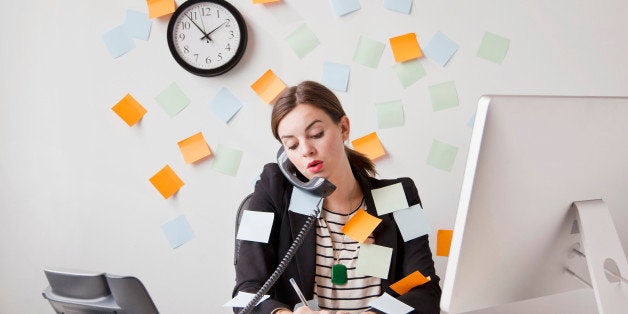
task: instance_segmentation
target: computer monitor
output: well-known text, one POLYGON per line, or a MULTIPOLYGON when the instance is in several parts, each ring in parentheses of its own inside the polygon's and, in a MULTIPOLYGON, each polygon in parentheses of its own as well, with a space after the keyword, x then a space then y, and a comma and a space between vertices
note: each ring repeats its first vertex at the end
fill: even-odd
POLYGON ((628 293, 626 257, 628 250, 628 98, 606 97, 483 96, 479 102, 470 145, 443 288, 441 307, 446 313, 459 313, 584 288, 594 290, 598 308, 610 297, 612 306, 628 306, 628 293), (606 212, 614 222, 603 226, 573 207, 574 201, 603 200, 580 203, 581 207, 594 208, 593 214, 606 212), (596 276, 601 256, 611 255, 610 251, 614 252, 611 258, 602 259, 607 267, 606 278, 596 276), (596 238, 596 232, 602 232, 606 238, 596 238))

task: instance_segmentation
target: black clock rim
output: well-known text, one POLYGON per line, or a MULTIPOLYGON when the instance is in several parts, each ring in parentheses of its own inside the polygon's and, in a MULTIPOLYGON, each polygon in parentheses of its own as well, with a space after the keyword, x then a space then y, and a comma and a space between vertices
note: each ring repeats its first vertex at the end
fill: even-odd
POLYGON ((167 30, 167 40, 170 51, 173 57, 179 65, 189 72, 196 75, 209 77, 212 76, 217 76, 225 73, 231 69, 240 61, 244 54, 248 40, 246 24, 242 15, 233 5, 226 1, 222 0, 188 0, 176 9, 170 19, 167 30), (213 3, 223 6, 234 16, 241 31, 239 46, 233 58, 225 64, 215 69, 199 69, 189 64, 180 57, 175 48, 172 34, 177 20, 181 13, 191 6, 198 3, 204 3, 202 2, 213 3))

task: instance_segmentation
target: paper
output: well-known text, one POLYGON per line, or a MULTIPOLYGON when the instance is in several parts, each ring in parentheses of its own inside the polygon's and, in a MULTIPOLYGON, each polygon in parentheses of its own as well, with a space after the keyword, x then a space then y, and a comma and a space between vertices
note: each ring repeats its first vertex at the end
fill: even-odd
POLYGON ((371 39, 360 35, 359 41, 352 60, 356 62, 372 68, 377 68, 382 54, 386 44, 371 39))
POLYGON ((110 54, 114 59, 126 53, 135 48, 135 44, 126 32, 124 25, 120 25, 107 32, 102 35, 102 38, 110 54))
POLYGON ((410 14, 410 13, 412 6, 413 0, 384 0, 383 5, 386 9, 397 12, 406 14, 410 14))
POLYGON ((395 37, 390 38, 389 40, 395 61, 399 63, 400 62, 404 62, 413 59, 419 58, 423 56, 422 52, 420 47, 415 33, 408 33, 403 35, 395 37))
POLYGON ((390 314, 405 314, 410 312, 414 310, 412 307, 400 301, 386 293, 383 293, 379 298, 370 301, 368 305, 373 307, 383 312, 390 314))
POLYGON ((239 240, 253 241, 255 242, 268 243, 268 242, 272 227, 274 218, 274 213, 270 212, 263 212, 247 210, 243 210, 240 224, 236 238, 239 240))
POLYGON ((449 255, 451 244, 453 234, 453 230, 445 230, 441 229, 437 231, 437 242, 436 255, 439 256, 449 256, 449 255))
POLYGON ((358 242, 363 243, 374 230, 381 222, 382 220, 367 213, 364 209, 360 208, 353 216, 345 225, 342 229, 342 232, 354 240, 358 242))
POLYGON ((147 41, 149 39, 152 23, 148 17, 148 15, 144 13, 132 10, 127 10, 127 12, 124 24, 124 28, 128 36, 140 39, 147 41))
POLYGON ((147 110, 129 94, 126 94, 117 104, 112 107, 112 110, 121 118, 131 127, 141 120, 147 110))
POLYGON ((161 225, 161 228, 167 239, 172 249, 175 249, 180 246, 186 243, 195 237, 195 235, 183 213, 176 218, 161 225))
POLYGON ((184 184, 183 182, 170 167, 171 166, 167 165, 149 179, 155 188, 160 192, 162 196, 166 199, 175 194, 184 184))
POLYGON ((286 85, 269 69, 255 82, 251 86, 251 87, 265 103, 270 104, 286 89, 286 85))
POLYGON ((185 163, 188 164, 196 162, 209 156, 211 156, 212 153, 201 132, 200 132, 177 143, 183 156, 185 163))
POLYGON ((378 127, 379 129, 395 127, 402 126, 404 125, 404 113, 402 104, 400 100, 396 100, 387 102, 380 103, 376 103, 375 106, 377 114, 378 127))
POLYGON ((212 169, 227 175, 234 176, 236 175, 240 164, 243 153, 243 151, 235 149, 230 148, 219 144, 216 150, 215 155, 213 160, 212 169))
POLYGON ((419 204, 417 204, 410 207, 393 212, 393 215, 405 243, 409 241, 427 234, 429 234, 430 230, 429 223, 424 211, 419 204))
POLYGON ((222 87, 219 91, 209 103, 209 108, 212 113, 216 115, 219 119, 225 123, 228 123, 233 117, 242 107, 242 103, 226 88, 222 87))
POLYGON ((468 121, 467 123, 467 127, 472 128, 473 128, 475 121, 476 114, 474 113, 468 121))
POLYGON ((381 142, 378 137, 376 131, 359 138, 352 141, 353 148, 357 151, 365 155, 372 160, 376 159, 386 154, 381 142))
POLYGON ((393 70, 397 75, 397 76, 405 89, 426 75, 426 72, 421 63, 419 59, 414 59, 416 60, 412 60, 400 63, 397 63, 392 66, 393 70))
POLYGON ((413 288, 417 286, 423 285, 431 280, 430 276, 426 277, 418 270, 405 277, 391 285, 390 288, 396 292, 400 295, 405 294, 413 288))
POLYGON ((427 161, 427 164, 435 167, 439 169, 447 171, 451 171, 457 154, 458 148, 449 144, 445 143, 435 140, 433 140, 432 146, 431 146, 427 161))
POLYGON ((314 214, 315 207, 321 209, 322 202, 320 197, 307 192, 297 187, 293 187, 289 206, 288 210, 297 213, 308 216, 314 214))
POLYGON ((302 58, 310 52, 320 44, 319 40, 306 24, 303 24, 292 33, 285 38, 285 40, 287 43, 297 55, 300 58, 302 58))
POLYGON ((388 276, 392 253, 392 248, 381 246, 374 244, 369 244, 361 243, 359 249, 356 265, 356 273, 360 275, 366 275, 386 279, 388 276))
POLYGON ((438 31, 432 38, 428 44, 424 49, 426 56, 433 60, 443 68, 455 53, 459 47, 459 46, 444 34, 442 32, 438 31))
POLYGON ((433 111, 437 111, 455 107, 459 105, 457 92, 453 81, 449 81, 435 85, 429 86, 429 91, 433 109, 433 111))
POLYGON ((337 16, 342 16, 347 14, 358 10, 362 8, 361 7, 360 4, 358 0, 330 0, 332 7, 334 11, 337 16))
POLYGON ((347 90, 348 83, 350 71, 350 66, 331 62, 325 62, 323 66, 323 72, 322 76, 321 83, 330 89, 340 91, 346 92, 347 90))
POLYGON ((173 117, 186 107, 189 105, 190 101, 187 96, 183 93, 176 83, 173 83, 158 95, 154 98, 159 104, 166 112, 169 116, 173 117))
POLYGON ((510 40, 506 38, 500 36, 489 32, 485 32, 484 36, 480 45, 477 55, 479 57, 496 63, 501 64, 507 53, 509 46, 510 40))
POLYGON ((391 185, 376 189, 374 189, 371 191, 377 212, 379 216, 407 208, 409 207, 404 191, 403 187, 401 183, 397 183, 391 185))
MULTIPOLYGON (((237 295, 232 299, 223 305, 223 307, 239 307, 243 308, 247 306, 250 301, 254 299, 255 295, 256 294, 239 291, 237 295)), ((269 295, 264 295, 256 305, 260 303, 269 298, 269 295)))
POLYGON ((174 0, 146 0, 148 6, 149 14, 149 18, 153 18, 158 17, 172 13, 175 11, 175 4, 174 0))

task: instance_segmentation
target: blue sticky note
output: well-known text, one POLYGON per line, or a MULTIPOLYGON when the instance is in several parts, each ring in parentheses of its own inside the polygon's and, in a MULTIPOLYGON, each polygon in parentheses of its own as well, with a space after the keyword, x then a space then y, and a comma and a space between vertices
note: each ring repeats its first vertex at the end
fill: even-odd
POLYGON ((123 25, 128 36, 144 40, 148 40, 150 34, 152 23, 147 14, 140 12, 132 10, 127 10, 127 13, 125 21, 123 25))
POLYGON ((220 118, 224 123, 228 123, 232 118, 242 107, 242 103, 226 88, 222 87, 220 91, 216 95, 209 103, 209 107, 210 111, 220 118))
POLYGON ((114 59, 126 53, 135 48, 135 44, 129 36, 126 31, 124 25, 120 25, 102 35, 102 38, 109 52, 114 59))
POLYGON ((358 10, 362 8, 361 7, 358 0, 330 0, 332 7, 337 16, 342 16, 347 14, 358 10))
POLYGON ((467 123, 467 125, 469 128, 473 128, 475 121, 476 114, 474 113, 467 123))
POLYGON ((342 91, 347 92, 348 81, 350 72, 350 66, 348 65, 341 64, 329 62, 325 62, 323 66, 323 70, 322 77, 321 81, 323 85, 333 90, 342 91))
POLYGON ((412 6, 413 0, 384 0, 383 4, 386 9, 397 12, 406 14, 410 14, 410 13, 412 6))
POLYGON ((322 204, 321 198, 296 187, 293 187, 291 198, 288 210, 297 213, 310 216, 309 215, 313 214, 315 209, 318 208, 320 209, 322 204))
POLYGON ((428 44, 423 50, 426 56, 433 60, 441 66, 444 67, 457 50, 459 46, 444 34, 442 32, 438 31, 432 38, 428 44))
POLYGON ((172 220, 161 225, 162 230, 166 236, 173 250, 189 241, 195 237, 195 235, 183 213, 176 218, 172 220))
POLYGON ((406 242, 424 235, 429 234, 430 229, 428 221, 424 211, 418 203, 408 208, 393 212, 394 219, 398 226, 401 234, 405 242, 406 242))

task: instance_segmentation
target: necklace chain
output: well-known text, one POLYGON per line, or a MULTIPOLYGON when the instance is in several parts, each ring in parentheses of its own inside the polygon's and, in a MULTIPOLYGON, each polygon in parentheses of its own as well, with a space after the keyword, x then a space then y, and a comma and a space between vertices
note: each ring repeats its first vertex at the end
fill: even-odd
MULTIPOLYGON (((335 264, 340 264, 340 259, 345 248, 345 244, 346 236, 343 232, 342 237, 342 248, 338 250, 336 250, 336 241, 334 241, 331 230, 329 228, 329 224, 323 215, 321 218, 322 218, 325 223, 329 233, 331 244, 332 242, 332 254, 335 258, 335 264), (338 252, 337 254, 335 253, 338 252)), ((352 212, 347 215, 344 215, 340 214, 338 215, 346 216, 348 217, 352 215, 360 208, 361 208, 364 202, 364 197, 362 197, 362 198, 358 205, 352 212)), ((343 227, 347 223, 350 218, 347 218, 347 220, 343 222, 343 227)), ((357 253, 357 248, 356 251, 357 253)))

